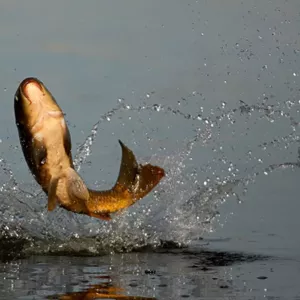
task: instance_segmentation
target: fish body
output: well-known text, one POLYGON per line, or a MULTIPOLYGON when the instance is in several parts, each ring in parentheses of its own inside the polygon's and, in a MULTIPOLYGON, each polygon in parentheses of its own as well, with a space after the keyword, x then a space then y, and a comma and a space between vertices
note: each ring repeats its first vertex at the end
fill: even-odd
POLYGON ((64 118, 63 112, 50 92, 41 81, 35 78, 26 78, 20 84, 15 94, 14 103, 15 117, 22 149, 27 164, 34 177, 48 196, 48 210, 52 211, 58 205, 71 211, 107 220, 111 219, 110 214, 128 207, 149 193, 160 181, 165 174, 162 168, 148 164, 144 165, 138 164, 132 151, 119 140, 122 150, 122 159, 118 178, 113 188, 105 191, 99 191, 88 189, 82 178, 74 169, 71 151, 71 136, 64 118))

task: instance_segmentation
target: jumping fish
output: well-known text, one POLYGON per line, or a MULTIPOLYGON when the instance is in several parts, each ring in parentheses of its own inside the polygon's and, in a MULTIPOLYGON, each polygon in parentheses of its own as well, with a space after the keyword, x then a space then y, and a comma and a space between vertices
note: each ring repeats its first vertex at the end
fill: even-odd
POLYGON ((138 164, 132 151, 119 140, 122 151, 122 157, 118 179, 112 190, 98 191, 89 189, 74 168, 71 150, 71 139, 69 130, 65 121, 63 112, 50 92, 41 81, 35 78, 26 78, 20 84, 14 96, 14 103, 15 117, 22 149, 28 166, 34 177, 48 197, 48 211, 52 211, 58 205, 70 211, 106 220, 111 220, 110 214, 127 208, 146 195, 158 184, 165 174, 162 168, 148 164, 143 165, 138 164))

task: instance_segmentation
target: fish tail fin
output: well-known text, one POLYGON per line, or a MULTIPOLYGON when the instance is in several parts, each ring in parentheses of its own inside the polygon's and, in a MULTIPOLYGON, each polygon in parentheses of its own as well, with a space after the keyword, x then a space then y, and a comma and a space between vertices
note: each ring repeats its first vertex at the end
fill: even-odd
POLYGON ((138 164, 134 155, 132 151, 127 147, 119 140, 122 150, 122 159, 118 178, 116 183, 112 190, 115 192, 124 193, 132 198, 132 204, 148 194, 160 181, 164 177, 165 173, 163 169, 157 166, 154 166, 150 164, 142 165, 138 164))
POLYGON ((90 196, 89 201, 86 202, 87 206, 88 215, 105 220, 111 220, 110 214, 127 208, 146 195, 156 186, 164 175, 164 171, 162 168, 148 164, 144 165, 139 165, 132 151, 128 148, 119 140, 122 150, 122 157, 118 179, 117 179, 116 183, 112 189, 104 191, 89 190, 89 194, 90 196))

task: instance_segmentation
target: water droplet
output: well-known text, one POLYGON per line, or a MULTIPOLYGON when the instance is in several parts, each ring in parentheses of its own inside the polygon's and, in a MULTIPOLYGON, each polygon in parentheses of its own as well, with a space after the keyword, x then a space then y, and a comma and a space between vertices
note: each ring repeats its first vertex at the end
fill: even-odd
POLYGON ((161 110, 161 105, 157 104, 154 104, 152 108, 154 108, 152 109, 158 112, 161 110))
POLYGON ((4 88, 4 92, 8 91, 7 90, 7 88, 4 88))

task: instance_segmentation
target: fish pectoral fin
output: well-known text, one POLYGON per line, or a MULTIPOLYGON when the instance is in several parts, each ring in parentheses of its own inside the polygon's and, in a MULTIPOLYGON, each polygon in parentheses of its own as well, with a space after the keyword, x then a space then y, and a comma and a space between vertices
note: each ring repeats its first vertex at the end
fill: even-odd
POLYGON ((37 135, 33 138, 32 143, 33 145, 32 150, 33 148, 32 155, 32 159, 36 168, 37 168, 46 162, 47 154, 47 150, 44 143, 43 138, 37 135))
POLYGON ((74 197, 80 200, 85 201, 89 200, 89 192, 85 184, 77 172, 72 168, 68 168, 68 169, 65 174, 67 182, 67 190, 69 195, 71 199, 74 199, 74 197))
POLYGON ((48 190, 48 211, 51 211, 55 209, 57 204, 57 200, 56 191, 59 179, 58 177, 54 178, 51 178, 48 190))
MULTIPOLYGON (((64 120, 62 124, 63 134, 63 142, 65 151, 67 155, 70 155, 71 151, 72 144, 71 143, 71 138, 69 130, 67 126, 66 125, 65 121, 64 120)), ((72 163, 72 158, 71 161, 72 163)))

